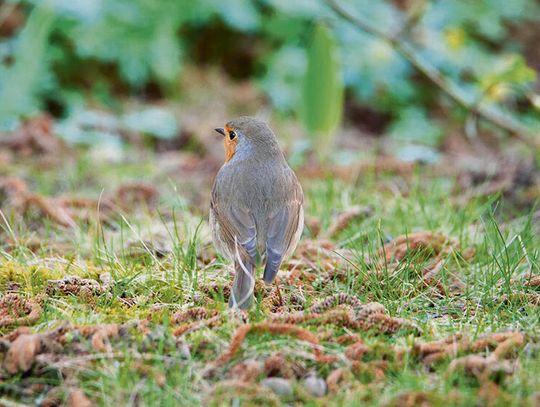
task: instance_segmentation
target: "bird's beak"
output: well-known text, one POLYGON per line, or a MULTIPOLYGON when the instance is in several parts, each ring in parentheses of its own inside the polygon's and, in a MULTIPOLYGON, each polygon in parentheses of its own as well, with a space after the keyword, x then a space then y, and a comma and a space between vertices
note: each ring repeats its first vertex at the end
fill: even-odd
POLYGON ((215 128, 215 131, 219 133, 224 136, 225 136, 225 129, 223 128, 215 128))

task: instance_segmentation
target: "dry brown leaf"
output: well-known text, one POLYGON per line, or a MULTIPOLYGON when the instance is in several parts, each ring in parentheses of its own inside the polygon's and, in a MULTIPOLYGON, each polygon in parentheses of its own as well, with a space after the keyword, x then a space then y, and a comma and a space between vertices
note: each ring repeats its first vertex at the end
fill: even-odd
POLYGON ((91 342, 93 349, 99 352, 112 352, 112 347, 109 342, 109 338, 115 338, 119 336, 119 326, 116 324, 108 324, 104 325, 98 326, 96 332, 92 336, 91 342))
POLYGON ((4 367, 7 372, 11 374, 15 374, 18 372, 27 372, 32 366, 36 356, 41 351, 41 340, 38 334, 21 334, 15 339, 7 353, 4 362, 4 367))
POLYGON ((81 389, 74 389, 70 391, 67 401, 67 407, 91 407, 94 405, 85 394, 81 389))

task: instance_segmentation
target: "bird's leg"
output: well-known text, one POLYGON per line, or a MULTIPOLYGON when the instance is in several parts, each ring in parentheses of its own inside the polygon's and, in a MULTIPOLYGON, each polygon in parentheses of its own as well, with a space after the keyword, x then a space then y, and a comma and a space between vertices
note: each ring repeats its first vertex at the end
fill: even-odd
POLYGON ((279 278, 276 278, 275 283, 276 290, 279 300, 280 304, 283 305, 283 300, 279 286, 279 278))
POLYGON ((249 322, 249 316, 247 311, 236 307, 234 308, 229 308, 228 312, 231 320, 235 321, 240 324, 244 324, 249 322))

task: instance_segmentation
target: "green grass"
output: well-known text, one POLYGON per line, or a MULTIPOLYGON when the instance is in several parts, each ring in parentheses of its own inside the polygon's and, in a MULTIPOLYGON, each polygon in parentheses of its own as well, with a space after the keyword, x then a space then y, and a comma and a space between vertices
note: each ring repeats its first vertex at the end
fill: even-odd
MULTIPOLYGON (((111 224, 82 223, 75 230, 60 229, 46 220, 30 216, 21 221, 14 214, 6 213, 10 227, 3 226, 2 238, 10 237, 11 243, 0 246, 0 290, 10 282, 20 283, 19 291, 28 298, 44 294, 48 280, 74 275, 99 281, 104 272, 114 281, 110 292, 88 298, 63 294, 45 295, 43 315, 32 329, 37 332, 48 331, 64 320, 83 325, 149 320, 149 336, 132 327, 121 337, 112 341, 113 355, 90 352, 88 357, 67 352, 64 376, 53 368, 0 378, 0 392, 6 399, 28 403, 43 401, 47 392, 24 393, 30 383, 45 383, 58 388, 64 398, 72 387, 79 387, 98 405, 196 405, 201 404, 230 405, 231 398, 242 400, 248 405, 257 395, 252 391, 232 393, 216 400, 211 398, 211 387, 225 378, 231 367, 246 359, 262 360, 278 351, 289 360, 324 378, 335 368, 348 365, 343 360, 331 366, 313 361, 309 346, 299 340, 267 334, 250 334, 235 357, 212 377, 202 375, 206 366, 226 349, 238 322, 226 313, 226 296, 219 290, 208 307, 224 314, 225 323, 174 338, 170 318, 176 311, 202 304, 201 288, 210 283, 224 285, 232 280, 225 261, 214 254, 204 208, 191 208, 174 187, 176 181, 154 171, 151 162, 140 166, 95 164, 86 158, 63 168, 36 173, 32 183, 36 191, 48 194, 78 191, 90 197, 128 180, 145 179, 160 186, 161 200, 156 208, 143 208, 117 216, 111 224), (38 239, 41 244, 30 250, 28 242, 38 239), (166 246, 166 253, 157 254, 153 247, 166 246), (204 252, 213 259, 209 262, 200 260, 204 252), (67 169, 74 170, 68 178, 63 177, 67 169)), ((309 405, 374 405, 398 403, 397 397, 408 392, 424 392, 432 405, 475 405, 483 383, 473 377, 447 371, 449 361, 436 365, 431 372, 410 352, 415 342, 439 339, 460 331, 474 339, 482 334, 510 329, 526 332, 531 343, 518 352, 519 366, 515 372, 497 383, 501 393, 492 400, 495 405, 532 405, 534 392, 540 387, 540 358, 536 344, 540 315, 537 307, 523 300, 502 301, 503 296, 519 291, 534 292, 513 279, 527 270, 539 274, 538 226, 526 212, 520 219, 510 218, 505 202, 495 198, 472 200, 461 208, 451 203, 455 180, 443 177, 427 177, 420 171, 411 177, 365 174, 351 184, 335 179, 303 179, 306 200, 306 214, 320 220, 323 231, 331 224, 336 214, 353 206, 371 206, 372 214, 353 223, 332 240, 338 248, 349 250, 341 266, 346 278, 316 279, 312 284, 313 291, 305 290, 306 307, 335 292, 349 293, 363 302, 377 301, 385 305, 390 315, 414 320, 424 331, 419 339, 405 332, 390 336, 358 332, 372 350, 363 361, 387 359, 386 377, 378 383, 368 372, 356 374, 336 392, 320 400, 309 396, 298 382, 291 402, 309 405), (366 259, 373 259, 385 243, 398 236, 420 231, 439 233, 459 242, 459 249, 446 256, 437 280, 448 290, 442 295, 419 285, 421 273, 430 260, 426 252, 409 256, 396 268, 387 266, 377 275, 366 259), (401 363, 393 361, 389 349, 397 345, 407 350, 401 363), (462 287, 450 295, 452 285, 457 283, 462 287), (465 256, 467 250, 475 250, 474 257, 465 256)), ((351 332, 346 327, 302 325, 317 335, 328 329, 336 336, 351 332)), ((346 346, 323 340, 322 345, 325 353, 342 356, 346 346)), ((263 322, 269 317, 260 306, 260 301, 249 313, 250 322, 263 322)), ((324 275, 321 258, 312 258, 316 274, 324 275)), ((283 293, 299 292, 300 288, 282 283, 283 293)), ((92 350, 88 341, 79 340, 83 349, 92 350)), ((7 334, 13 328, 0 328, 0 334, 7 334)), ((314 238, 307 229, 303 239, 314 238)), ((262 397, 258 404, 265 405, 269 400, 262 397)))

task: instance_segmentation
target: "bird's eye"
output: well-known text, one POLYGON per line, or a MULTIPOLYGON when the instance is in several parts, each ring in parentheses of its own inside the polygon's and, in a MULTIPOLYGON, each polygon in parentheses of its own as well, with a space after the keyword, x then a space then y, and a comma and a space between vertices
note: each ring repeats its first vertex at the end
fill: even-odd
POLYGON ((237 135, 235 131, 229 131, 229 136, 230 140, 234 140, 232 139, 236 138, 237 135))

